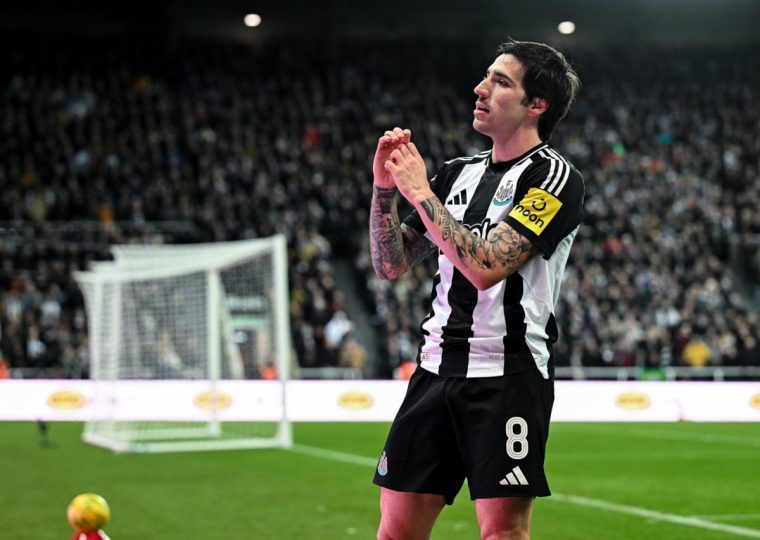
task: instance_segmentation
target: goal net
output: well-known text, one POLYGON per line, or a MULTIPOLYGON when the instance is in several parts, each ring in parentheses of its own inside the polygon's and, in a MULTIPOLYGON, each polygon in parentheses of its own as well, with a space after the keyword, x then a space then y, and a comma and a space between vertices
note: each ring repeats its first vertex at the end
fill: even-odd
POLYGON ((286 244, 283 235, 265 239, 207 244, 112 247, 114 262, 92 264, 91 270, 74 274, 86 300, 90 354, 90 377, 93 383, 94 418, 85 424, 84 441, 118 451, 155 452, 291 446, 291 427, 285 415, 285 386, 290 366, 286 244))

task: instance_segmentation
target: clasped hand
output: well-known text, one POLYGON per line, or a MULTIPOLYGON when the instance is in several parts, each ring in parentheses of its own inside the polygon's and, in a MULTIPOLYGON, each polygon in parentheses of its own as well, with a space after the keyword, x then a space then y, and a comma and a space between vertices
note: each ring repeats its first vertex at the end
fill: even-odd
POLYGON ((424 161, 416 147, 411 141, 411 130, 403 130, 396 128, 392 131, 388 131, 379 139, 373 167, 375 179, 375 184, 379 187, 391 187, 395 185, 404 197, 413 204, 428 198, 432 194, 427 177, 427 173, 424 161))

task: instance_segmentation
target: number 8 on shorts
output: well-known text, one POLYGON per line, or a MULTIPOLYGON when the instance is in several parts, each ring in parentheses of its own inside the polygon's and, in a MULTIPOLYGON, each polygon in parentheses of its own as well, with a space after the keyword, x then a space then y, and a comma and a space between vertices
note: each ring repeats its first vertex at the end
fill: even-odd
POLYGON ((529 449, 527 437, 528 435, 528 426, 526 421, 521 417, 516 416, 509 419, 506 424, 506 437, 507 435, 506 449, 507 455, 512 459, 518 460, 526 457, 528 453, 529 449))

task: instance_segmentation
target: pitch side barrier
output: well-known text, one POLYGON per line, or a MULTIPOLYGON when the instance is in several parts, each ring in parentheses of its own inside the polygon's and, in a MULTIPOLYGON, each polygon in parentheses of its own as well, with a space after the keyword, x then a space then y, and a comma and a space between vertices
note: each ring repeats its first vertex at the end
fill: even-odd
MULTIPOLYGON (((202 422, 212 420, 234 422, 265 422, 287 417, 289 421, 310 422, 330 421, 385 422, 392 420, 404 395, 407 383, 403 381, 379 381, 363 380, 318 381, 290 380, 284 386, 276 382, 256 380, 220 380, 212 387, 202 381, 188 380, 146 380, 112 381, 107 403, 100 403, 102 392, 94 392, 93 382, 84 380, 0 380, 0 420, 94 421, 107 416, 110 421, 202 422)), ((708 422, 760 422, 760 382, 660 382, 608 381, 557 381, 553 420, 561 422, 662 422, 685 421, 708 422)))

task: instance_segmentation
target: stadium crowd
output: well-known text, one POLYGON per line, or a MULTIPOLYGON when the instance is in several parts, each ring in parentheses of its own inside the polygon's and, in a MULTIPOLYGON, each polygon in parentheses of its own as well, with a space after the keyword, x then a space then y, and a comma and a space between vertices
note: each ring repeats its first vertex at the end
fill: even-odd
MULTIPOLYGON (((425 44, 344 47, 285 45, 262 49, 215 43, 185 43, 172 47, 110 43, 36 44, 14 47, 0 78, 0 343, 5 363, 17 374, 82 378, 88 373, 86 313, 71 272, 108 257, 111 243, 186 243, 262 237, 282 232, 288 239, 293 344, 301 367, 331 366, 362 367, 366 355, 346 314, 344 293, 332 274, 335 258, 352 258, 380 340, 378 373, 383 376, 415 356, 419 321, 424 317, 434 271, 431 260, 395 283, 377 280, 368 261, 367 210, 371 194, 370 162, 378 136, 391 125, 409 126, 431 173, 446 159, 479 151, 484 143, 469 128, 476 72, 458 47, 442 45, 431 51, 425 44), (430 61, 398 66, 380 61, 390 47, 416 50, 430 61)), ((759 285, 760 144, 754 138, 760 111, 754 56, 683 53, 664 57, 653 52, 620 60, 579 53, 575 60, 584 81, 581 99, 555 136, 555 143, 583 172, 587 185, 586 222, 575 242, 558 309, 561 337, 556 350, 558 364, 578 366, 760 365, 758 312, 728 268, 732 241, 744 252, 745 277, 759 285)))
MULTIPOLYGON (((606 61, 589 56, 580 64, 585 83, 577 106, 555 135, 556 143, 584 174, 587 188, 586 220, 575 242, 557 311, 562 335, 555 350, 559 366, 633 366, 643 368, 715 365, 760 365, 760 326, 755 299, 743 297, 739 290, 760 286, 758 208, 760 146, 754 136, 760 105, 755 89, 759 80, 750 71, 756 57, 715 57, 705 66, 704 56, 683 53, 672 57, 611 55, 606 61), (742 249, 748 283, 737 283, 729 266, 730 244, 737 238, 742 249)), ((368 283, 368 297, 381 318, 388 357, 397 363, 415 359, 418 321, 425 317, 433 268, 420 268, 396 283, 382 282, 374 276, 368 256, 368 239, 365 234, 356 267, 368 283)))

